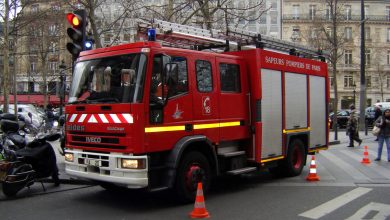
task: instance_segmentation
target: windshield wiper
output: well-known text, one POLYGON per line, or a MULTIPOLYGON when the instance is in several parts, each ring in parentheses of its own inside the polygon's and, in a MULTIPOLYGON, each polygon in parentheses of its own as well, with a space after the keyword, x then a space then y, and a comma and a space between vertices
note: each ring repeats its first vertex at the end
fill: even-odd
POLYGON ((102 98, 90 100, 87 100, 87 103, 99 103, 114 102, 118 103, 120 102, 117 98, 109 97, 105 97, 107 98, 102 98))

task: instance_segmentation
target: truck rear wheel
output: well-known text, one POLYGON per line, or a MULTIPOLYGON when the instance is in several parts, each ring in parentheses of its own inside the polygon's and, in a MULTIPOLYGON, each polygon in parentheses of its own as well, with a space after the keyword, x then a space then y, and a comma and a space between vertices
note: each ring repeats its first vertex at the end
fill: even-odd
POLYGON ((203 191, 206 192, 209 188, 211 180, 211 171, 209 162, 206 157, 202 154, 198 152, 191 152, 186 154, 179 164, 176 177, 175 189, 181 202, 187 203, 195 201, 196 194, 197 190, 197 186, 198 182, 202 181, 203 191))
POLYGON ((304 145, 302 141, 298 139, 295 139, 290 142, 289 146, 286 160, 284 161, 285 169, 285 174, 290 177, 300 175, 305 164, 306 158, 305 159, 306 153, 304 147, 304 145))

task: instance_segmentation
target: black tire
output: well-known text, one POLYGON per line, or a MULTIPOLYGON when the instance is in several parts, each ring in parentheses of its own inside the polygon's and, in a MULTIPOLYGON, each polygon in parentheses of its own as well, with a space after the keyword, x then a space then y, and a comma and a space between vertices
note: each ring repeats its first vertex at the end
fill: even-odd
POLYGON ((16 184, 12 184, 4 182, 3 181, 2 186, 4 195, 6 195, 8 197, 14 197, 21 189, 21 187, 14 185, 16 184))
MULTIPOLYGON (((30 182, 31 184, 31 180, 33 184, 33 177, 29 176, 26 179, 26 176, 22 176, 21 178, 26 180, 22 182, 10 183, 8 182, 3 182, 2 185, 4 195, 5 195, 8 197, 13 197, 30 182)), ((33 170, 32 169, 32 167, 28 164, 23 164, 13 169, 10 175, 17 175, 17 174, 29 171, 33 170)))
POLYGON ((287 157, 284 162, 284 166, 285 176, 291 177, 294 176, 300 175, 304 166, 306 162, 306 153, 303 142, 299 139, 295 139, 290 142, 287 154, 287 157))
POLYGON ((201 179, 203 187, 203 192, 206 193, 210 186, 212 174, 209 162, 205 156, 199 152, 189 152, 183 157, 178 167, 176 176, 175 189, 178 196, 179 201, 183 203, 187 203, 194 202, 196 197, 197 188, 197 184, 201 179))

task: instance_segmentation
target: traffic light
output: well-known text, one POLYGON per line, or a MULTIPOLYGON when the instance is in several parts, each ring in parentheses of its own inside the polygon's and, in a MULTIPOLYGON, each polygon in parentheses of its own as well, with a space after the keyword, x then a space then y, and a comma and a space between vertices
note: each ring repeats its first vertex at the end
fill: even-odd
POLYGON ((86 11, 84 10, 77 10, 72 13, 68 13, 67 15, 67 19, 70 24, 72 27, 68 28, 67 31, 68 36, 71 38, 72 42, 67 43, 66 47, 68 51, 72 54, 74 59, 78 57, 80 52, 86 50, 85 44, 86 38, 86 32, 87 20, 86 11))

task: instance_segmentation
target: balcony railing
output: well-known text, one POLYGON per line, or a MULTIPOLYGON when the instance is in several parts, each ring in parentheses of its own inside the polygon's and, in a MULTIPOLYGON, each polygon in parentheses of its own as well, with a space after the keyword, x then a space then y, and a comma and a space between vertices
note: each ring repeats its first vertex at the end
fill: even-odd
MULTIPOLYGON (((300 15, 292 14, 286 14, 284 15, 283 16, 283 20, 300 20, 304 21, 309 20, 328 21, 332 18, 328 16, 330 15, 315 15, 315 16, 308 14, 298 14, 300 15)), ((371 16, 366 16, 368 22, 373 21, 390 22, 390 16, 386 15, 369 15, 371 16)), ((344 15, 340 15, 340 19, 344 21, 361 21, 361 16, 359 15, 349 15, 351 16, 344 15)))

